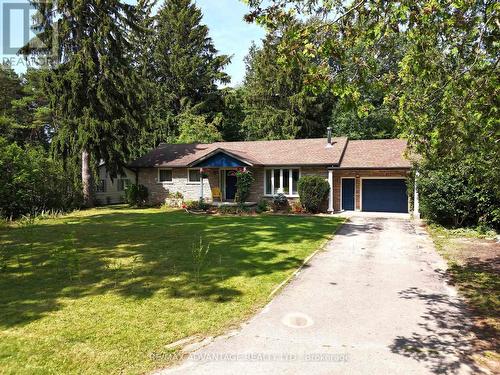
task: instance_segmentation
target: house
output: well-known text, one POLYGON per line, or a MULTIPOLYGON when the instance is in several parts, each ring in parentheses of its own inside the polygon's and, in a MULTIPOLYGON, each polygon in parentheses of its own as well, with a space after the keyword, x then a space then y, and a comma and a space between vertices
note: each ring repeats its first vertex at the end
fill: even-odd
POLYGON ((98 167, 98 177, 95 195, 96 203, 100 205, 122 203, 125 201, 125 188, 135 181, 135 173, 128 168, 124 168, 124 174, 113 179, 112 180, 109 174, 104 163, 101 163, 98 167))
POLYGON ((263 198, 270 198, 282 191, 290 200, 298 199, 297 182, 302 175, 318 175, 327 179, 331 187, 328 199, 328 211, 354 210, 392 212, 408 212, 409 206, 406 182, 412 164, 405 157, 406 141, 399 139, 369 140, 350 140, 345 137, 329 138, 264 141, 220 142, 208 144, 161 144, 154 150, 132 162, 128 167, 136 172, 137 182, 148 187, 151 203, 163 202, 168 193, 181 192, 185 199, 196 200, 202 197, 208 201, 212 201, 212 191, 215 187, 220 189, 223 201, 233 201, 236 193, 236 180, 235 171, 239 168, 248 168, 256 179, 252 186, 249 201, 257 201, 263 198))

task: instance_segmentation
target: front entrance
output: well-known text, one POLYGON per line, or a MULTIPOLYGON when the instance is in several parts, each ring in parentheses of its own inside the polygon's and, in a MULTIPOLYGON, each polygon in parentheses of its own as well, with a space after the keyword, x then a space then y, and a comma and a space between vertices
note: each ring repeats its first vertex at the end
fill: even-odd
POLYGON ((341 178, 341 192, 342 190, 341 199, 341 210, 355 210, 355 178, 341 178))
POLYGON ((233 200, 235 199, 236 191, 236 181, 237 183, 236 171, 232 170, 226 170, 224 171, 225 175, 225 199, 228 200, 233 200))

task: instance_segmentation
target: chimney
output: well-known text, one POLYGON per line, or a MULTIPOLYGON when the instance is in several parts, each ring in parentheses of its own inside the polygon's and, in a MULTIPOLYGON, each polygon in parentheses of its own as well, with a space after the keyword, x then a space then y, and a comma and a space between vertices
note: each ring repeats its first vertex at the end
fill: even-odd
POLYGON ((332 129, 333 128, 329 127, 327 129, 327 146, 325 147, 332 147, 332 129))

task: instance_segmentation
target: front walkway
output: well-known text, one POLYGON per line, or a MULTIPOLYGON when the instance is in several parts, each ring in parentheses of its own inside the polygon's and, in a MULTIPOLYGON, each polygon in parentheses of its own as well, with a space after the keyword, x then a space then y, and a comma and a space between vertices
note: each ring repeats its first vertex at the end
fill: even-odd
POLYGON ((442 275, 446 266, 444 261, 437 255, 428 236, 411 221, 397 218, 370 218, 354 216, 349 223, 345 224, 324 251, 315 256, 308 265, 267 307, 246 324, 234 335, 218 338, 203 348, 192 353, 189 359, 175 368, 164 370, 162 374, 419 374, 458 374, 481 373, 468 361, 471 351, 468 322, 455 290, 446 284, 442 275))

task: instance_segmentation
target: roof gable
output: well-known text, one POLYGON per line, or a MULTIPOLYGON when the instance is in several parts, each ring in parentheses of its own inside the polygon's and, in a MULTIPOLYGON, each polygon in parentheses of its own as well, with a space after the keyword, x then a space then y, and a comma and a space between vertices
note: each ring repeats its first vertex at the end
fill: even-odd
POLYGON ((252 164, 244 161, 236 156, 229 153, 221 149, 217 149, 189 164, 189 166, 196 167, 206 167, 210 168, 219 167, 242 167, 251 166, 252 164))

